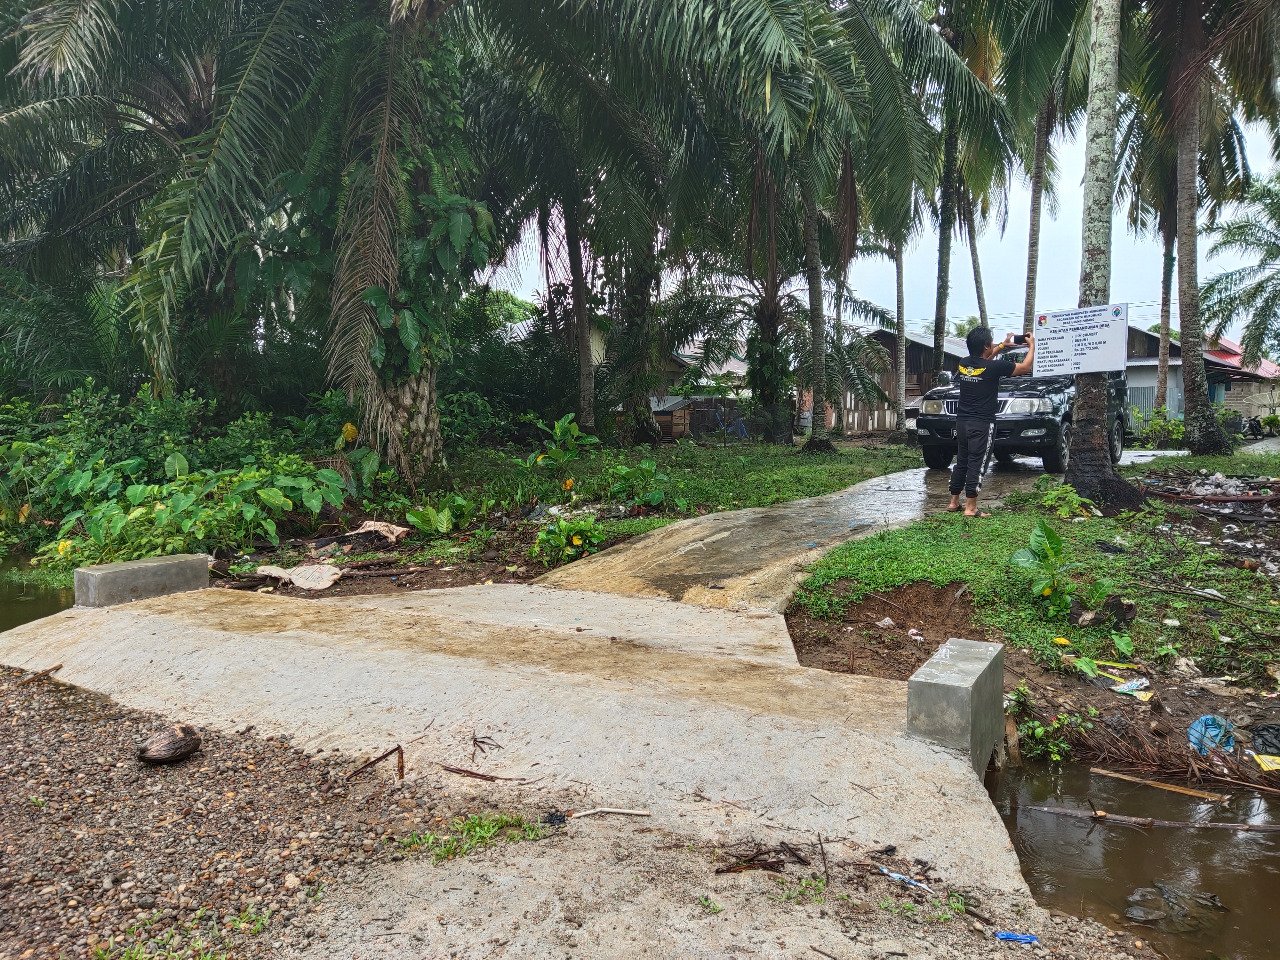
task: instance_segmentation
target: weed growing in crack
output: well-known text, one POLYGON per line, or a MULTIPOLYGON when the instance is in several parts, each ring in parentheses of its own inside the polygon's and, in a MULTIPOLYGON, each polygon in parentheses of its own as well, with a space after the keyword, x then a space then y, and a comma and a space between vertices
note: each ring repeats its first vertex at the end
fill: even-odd
POLYGON ((780 902, 796 904, 817 904, 825 902, 827 885, 826 880, 820 877, 800 878, 792 882, 778 876, 779 891, 774 898, 780 902))
POLYGON ((543 839, 547 833, 540 825, 529 822, 522 817, 506 814, 473 814, 465 818, 453 820, 450 833, 416 832, 398 841, 399 846, 406 851, 423 851, 431 853, 435 862, 439 863, 465 856, 499 842, 514 842, 543 839))

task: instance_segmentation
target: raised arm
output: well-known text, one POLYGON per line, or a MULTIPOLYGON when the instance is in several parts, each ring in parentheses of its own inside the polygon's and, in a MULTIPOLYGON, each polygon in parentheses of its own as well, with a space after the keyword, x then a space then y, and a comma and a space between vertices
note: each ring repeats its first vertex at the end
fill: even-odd
POLYGON ((1017 377, 1025 376, 1031 373, 1033 369, 1036 346, 1034 335, 1027 334, 1027 340, 1029 347, 1027 353, 1023 359, 1015 365, 1012 376, 1017 377))

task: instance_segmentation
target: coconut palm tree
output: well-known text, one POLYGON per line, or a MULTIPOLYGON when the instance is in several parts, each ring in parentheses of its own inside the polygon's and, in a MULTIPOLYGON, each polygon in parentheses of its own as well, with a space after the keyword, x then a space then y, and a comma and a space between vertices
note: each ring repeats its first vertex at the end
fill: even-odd
MULTIPOLYGON (((1161 99, 1170 82, 1167 62, 1154 55, 1142 58, 1142 68, 1122 102, 1120 125, 1118 196, 1128 199, 1128 223, 1135 232, 1149 231, 1160 238, 1163 251, 1161 283, 1160 342, 1155 408, 1166 408, 1170 342, 1171 306, 1175 261, 1177 184, 1177 152, 1172 130, 1161 109, 1161 99)), ((1251 174, 1244 146, 1244 134, 1231 93, 1220 77, 1212 77, 1203 89, 1199 182, 1200 206, 1212 226, 1227 203, 1242 200, 1250 184, 1251 174)))
POLYGON ((1277 115, 1276 68, 1270 30, 1280 9, 1275 0, 1146 0, 1152 45, 1169 63, 1170 82, 1162 99, 1162 110, 1172 128, 1176 144, 1177 232, 1180 342, 1182 355, 1185 437, 1188 449, 1199 454, 1227 452, 1231 447, 1210 406, 1203 352, 1204 333, 1199 301, 1198 246, 1200 199, 1200 155, 1205 122, 1205 89, 1221 78, 1245 119, 1277 115))
MULTIPOLYGON (((1082 256, 1079 306, 1108 304, 1110 298, 1112 213, 1116 168, 1116 144, 1121 32, 1120 0, 1092 0, 1091 43, 1082 229, 1082 256)), ((1066 478, 1079 494, 1103 506, 1124 508, 1141 501, 1141 496, 1116 473, 1111 458, 1107 374, 1078 374, 1066 478)))
POLYGON ((1239 322, 1244 325, 1241 339, 1244 363, 1254 366, 1267 354, 1275 351, 1280 340, 1280 181, 1273 179, 1255 183, 1250 189, 1244 206, 1236 217, 1210 228, 1208 234, 1214 237, 1210 258, 1229 251, 1253 263, 1218 274, 1202 288, 1202 306, 1206 324, 1217 337, 1230 325, 1239 322))
POLYGON ((1053 199, 1055 160, 1052 141, 1056 135, 1073 131, 1084 112, 1088 79, 1090 8, 1089 0, 1024 0, 1000 7, 994 19, 1003 52, 999 78, 1017 133, 1018 152, 1029 178, 1031 196, 1023 332, 1031 332, 1037 289, 1041 222, 1044 198, 1053 199))

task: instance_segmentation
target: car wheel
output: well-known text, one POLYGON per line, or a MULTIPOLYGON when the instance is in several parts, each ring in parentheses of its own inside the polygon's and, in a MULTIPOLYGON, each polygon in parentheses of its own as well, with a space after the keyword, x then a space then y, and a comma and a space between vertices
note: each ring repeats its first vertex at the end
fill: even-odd
POLYGON ((949 468, 954 458, 954 450, 948 446, 938 445, 927 445, 922 447, 923 458, 926 464, 930 469, 945 470, 949 468))
POLYGON ((1070 448, 1070 423, 1064 423, 1061 428, 1056 446, 1053 450, 1045 453, 1042 457, 1043 465, 1045 472, 1053 474, 1064 474, 1069 464, 1070 448))
POLYGON ((1124 428, 1123 421, 1118 417, 1112 427, 1110 442, 1112 460, 1114 464, 1119 464, 1124 448, 1124 428))

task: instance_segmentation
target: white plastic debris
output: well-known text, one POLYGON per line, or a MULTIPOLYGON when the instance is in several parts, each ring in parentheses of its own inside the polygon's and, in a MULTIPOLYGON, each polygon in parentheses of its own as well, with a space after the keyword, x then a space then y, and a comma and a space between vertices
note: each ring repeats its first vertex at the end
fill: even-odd
POLYGON ((318 591, 331 587, 342 575, 341 568, 328 564, 309 564, 287 569, 271 565, 257 567, 258 574, 278 579, 290 583, 302 589, 318 591))

